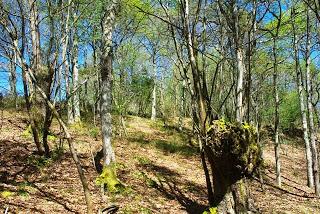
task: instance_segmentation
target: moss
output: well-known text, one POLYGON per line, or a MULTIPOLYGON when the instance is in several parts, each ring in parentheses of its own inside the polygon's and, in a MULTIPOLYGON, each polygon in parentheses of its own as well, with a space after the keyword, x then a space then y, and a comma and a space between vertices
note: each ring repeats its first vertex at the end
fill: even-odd
POLYGON ((226 122, 224 118, 221 119, 213 121, 213 124, 210 126, 209 127, 207 130, 207 132, 211 131, 213 129, 218 129, 219 132, 222 132, 226 130, 227 126, 226 122))
POLYGON ((260 157, 260 149, 257 143, 257 138, 255 128, 251 125, 247 123, 242 124, 237 122, 233 123, 227 122, 223 120, 216 120, 212 123, 211 128, 207 131, 207 153, 213 158, 213 162, 219 169, 221 166, 221 172, 223 176, 230 177, 231 181, 235 181, 239 179, 245 175, 251 175, 260 165, 262 161, 260 157), (226 167, 225 163, 229 163, 226 167))
POLYGON ((53 135, 48 135, 47 137, 48 141, 55 142, 57 139, 57 137, 53 135))
POLYGON ((98 178, 96 180, 96 184, 101 186, 102 185, 103 185, 108 188, 107 189, 108 191, 113 193, 117 192, 121 192, 124 188, 124 185, 119 181, 117 177, 115 168, 115 164, 110 164, 112 165, 104 166, 102 172, 98 178))
POLYGON ((22 137, 26 139, 28 139, 32 138, 32 134, 31 125, 30 125, 25 129, 27 130, 24 130, 21 134, 22 137))
POLYGON ((203 214, 218 214, 217 207, 213 207, 209 208, 209 213, 208 211, 204 211, 203 214))
POLYGON ((13 192, 5 190, 6 191, 2 191, 1 193, 1 197, 4 198, 8 198, 13 196, 15 194, 13 192))

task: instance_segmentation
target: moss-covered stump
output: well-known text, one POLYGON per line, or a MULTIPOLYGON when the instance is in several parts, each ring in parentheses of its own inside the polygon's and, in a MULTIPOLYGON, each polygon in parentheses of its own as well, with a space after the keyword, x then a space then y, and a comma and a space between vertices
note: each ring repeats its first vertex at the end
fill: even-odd
POLYGON ((104 166, 102 172, 98 178, 96 180, 96 184, 102 186, 103 188, 107 188, 107 191, 113 193, 115 193, 123 190, 124 189, 124 185, 121 183, 117 177, 116 172, 115 164, 110 164, 112 165, 104 166))
POLYGON ((207 132, 207 138, 204 147, 205 152, 212 170, 212 177, 214 192, 213 203, 218 209, 218 213, 247 213, 250 209, 248 201, 249 199, 247 192, 246 183, 244 178, 250 178, 258 167, 259 167, 262 161, 260 158, 260 152, 254 127, 247 124, 233 123, 229 123, 222 120, 215 120, 207 132))

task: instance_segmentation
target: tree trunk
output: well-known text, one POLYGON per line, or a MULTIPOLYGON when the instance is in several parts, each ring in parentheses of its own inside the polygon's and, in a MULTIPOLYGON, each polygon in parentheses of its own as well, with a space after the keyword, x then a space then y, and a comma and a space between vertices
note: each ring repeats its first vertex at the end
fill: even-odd
POLYGON ((278 83, 277 81, 278 77, 278 71, 277 69, 278 65, 276 49, 276 39, 274 36, 273 41, 273 77, 274 97, 274 103, 275 107, 274 116, 275 117, 274 122, 274 138, 275 152, 276 172, 276 178, 277 184, 280 188, 281 186, 281 170, 280 155, 280 151, 279 132, 279 120, 280 122, 279 115, 279 102, 278 83))
POLYGON ((101 123, 101 127, 103 143, 104 165, 108 166, 115 161, 115 155, 112 146, 111 142, 112 128, 112 118, 111 114, 112 108, 112 54, 110 50, 106 60, 105 58, 101 59, 101 71, 100 69, 101 75, 101 101, 100 105, 101 107, 100 111, 101 123))
POLYGON ((179 111, 179 123, 178 121, 179 130, 182 131, 183 127, 183 120, 185 116, 185 95, 186 81, 184 77, 183 79, 181 91, 181 99, 179 111))
POLYGON ((305 107, 305 103, 303 90, 303 86, 302 75, 299 64, 298 46, 298 42, 295 27, 295 10, 293 7, 292 15, 291 15, 293 31, 293 40, 295 63, 296 78, 297 84, 298 92, 300 103, 300 108, 302 120, 303 129, 305 146, 306 151, 307 167, 307 171, 308 185, 311 189, 312 188, 314 187, 314 183, 312 159, 312 155, 308 133, 307 113, 305 107))
POLYGON ((319 172, 318 169, 318 157, 316 141, 316 133, 315 129, 313 113, 312 96, 312 87, 311 89, 312 83, 311 74, 310 70, 311 58, 310 47, 311 49, 311 41, 310 28, 311 30, 310 21, 310 9, 308 9, 307 12, 307 34, 306 55, 306 76, 307 100, 307 104, 309 115, 310 135, 311 147, 313 167, 314 182, 315 188, 315 192, 317 196, 320 196, 319 172))
POLYGON ((244 90, 243 83, 245 71, 245 67, 243 55, 243 51, 242 49, 238 47, 236 50, 237 69, 238 73, 237 85, 236 94, 236 120, 239 122, 243 122, 244 116, 243 93, 243 88, 244 90))
MULTIPOLYGON (((79 75, 78 64, 78 42, 77 29, 75 29, 73 40, 73 46, 72 63, 73 87, 74 90, 78 88, 79 75)), ((73 118, 74 122, 80 122, 80 100, 79 90, 76 90, 72 96, 73 96, 73 108, 72 106, 73 112, 73 118)), ((75 14, 74 19, 76 19, 76 15, 75 14)))
POLYGON ((74 161, 76 165, 77 169, 83 189, 87 206, 87 214, 93 214, 93 206, 87 180, 86 178, 78 156, 75 148, 73 143, 71 135, 66 125, 62 120, 54 105, 50 102, 49 98, 48 98, 43 90, 38 86, 35 78, 34 75, 30 69, 28 72, 29 77, 35 82, 35 86, 36 86, 40 94, 45 101, 47 105, 51 110, 54 116, 55 116, 63 130, 70 149, 70 152, 74 161))
POLYGON ((101 86, 100 109, 101 125, 101 129, 103 144, 103 156, 104 166, 110 166, 115 160, 115 155, 112 146, 111 142, 112 126, 112 115, 111 117, 112 109, 112 36, 113 28, 115 23, 115 19, 118 2, 115 0, 108 4, 108 8, 106 10, 101 23, 102 25, 102 43, 100 67, 101 81, 101 86))
POLYGON ((10 94, 14 100, 15 106, 16 109, 17 107, 17 99, 16 82, 17 82, 16 77, 16 65, 17 61, 16 57, 17 57, 15 52, 14 50, 11 56, 10 67, 9 79, 10 87, 10 94))
POLYGON ((152 103, 151 116, 151 120, 155 120, 157 115, 157 95, 156 90, 157 92, 156 82, 156 78, 157 66, 155 60, 155 56, 153 56, 154 60, 153 58, 154 74, 154 81, 152 93, 152 103))
MULTIPOLYGON (((13 45, 15 54, 17 58, 16 58, 19 62, 21 66, 22 74, 22 79, 24 92, 24 96, 26 104, 26 106, 29 118, 33 139, 36 145, 39 154, 43 154, 43 149, 40 142, 37 123, 33 113, 32 112, 32 102, 30 97, 30 93, 32 93, 28 90, 32 90, 32 86, 30 84, 28 88, 28 82, 30 82, 28 79, 26 71, 27 69, 26 65, 22 63, 24 60, 24 54, 26 37, 25 32, 25 20, 23 15, 22 15, 21 28, 21 44, 21 49, 19 49, 19 43, 17 39, 15 37, 13 40, 13 45)), ((21 14, 23 14, 22 10, 21 14)))
MULTIPOLYGON (((41 66, 41 59, 40 42, 40 38, 38 14, 37 1, 28 0, 28 4, 30 11, 30 17, 29 15, 30 23, 30 27, 31 41, 32 49, 31 64, 30 68, 34 71, 36 76, 40 72, 41 66)), ((39 137, 39 130, 41 121, 43 117, 43 112, 39 112, 37 104, 41 103, 41 101, 37 100, 37 91, 34 85, 32 84, 30 79, 26 75, 26 83, 29 87, 28 86, 29 92, 28 97, 28 101, 27 108, 31 115, 30 119, 30 123, 33 135, 34 140, 40 153, 43 154, 42 146, 40 150, 39 149, 40 140, 39 137)), ((24 57, 23 55, 19 57, 24 57)), ((18 47, 18 44, 15 46, 18 47)))

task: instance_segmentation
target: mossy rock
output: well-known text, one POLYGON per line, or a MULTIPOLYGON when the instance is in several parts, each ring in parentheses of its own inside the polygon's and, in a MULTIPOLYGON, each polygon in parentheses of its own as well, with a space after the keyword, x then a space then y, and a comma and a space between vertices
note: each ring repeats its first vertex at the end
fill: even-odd
POLYGON ((242 177, 250 175, 261 165, 262 161, 260 157, 261 151, 257 143, 257 136, 254 127, 246 123, 233 123, 227 122, 223 120, 215 120, 209 128, 207 132, 207 143, 205 146, 205 150, 214 167, 220 171, 221 175, 231 179, 232 180, 237 180, 242 177))
POLYGON ((120 192, 124 190, 125 188, 125 186, 121 183, 117 177, 116 172, 115 164, 110 164, 112 165, 104 166, 102 172, 98 178, 96 180, 96 184, 102 186, 100 185, 104 185, 107 189, 109 192, 114 193, 120 192))

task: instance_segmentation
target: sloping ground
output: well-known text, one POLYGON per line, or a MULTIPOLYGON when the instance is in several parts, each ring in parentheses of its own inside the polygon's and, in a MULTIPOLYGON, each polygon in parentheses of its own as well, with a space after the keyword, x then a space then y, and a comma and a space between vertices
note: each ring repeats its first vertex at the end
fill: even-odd
POLYGON ((289 144, 281 144, 281 163, 282 183, 282 187, 278 188, 275 181, 275 167, 274 148, 271 142, 267 142, 264 151, 264 158, 266 166, 263 189, 260 184, 256 180, 252 182, 251 190, 254 197, 259 208, 262 213, 305 213, 307 214, 320 213, 320 200, 315 197, 313 190, 307 187, 306 164, 303 142, 296 142, 289 144))
MULTIPOLYGON (((95 180, 98 175, 93 166, 93 155, 101 149, 98 130, 92 125, 76 125, 72 127, 75 144, 87 176, 96 210, 112 204, 120 205, 119 213, 202 213, 206 208, 206 190, 204 177, 196 147, 186 134, 179 133, 172 127, 163 127, 161 121, 153 122, 147 119, 130 116, 127 120, 127 137, 114 136, 114 142, 117 159, 118 176, 126 186, 126 190, 106 197, 102 197, 99 189, 95 184, 95 180)), ((35 147, 30 136, 25 131, 27 127, 25 114, 5 111, 0 124, 0 213, 8 207, 9 213, 85 213, 85 204, 81 186, 75 166, 66 146, 63 154, 55 148, 52 159, 39 158, 35 151, 35 147)), ((259 210, 263 213, 320 213, 320 201, 315 199, 309 188, 305 187, 305 161, 302 147, 295 147, 284 145, 282 153, 284 182, 283 189, 276 188, 274 184, 273 155, 272 145, 267 145, 265 151, 267 169, 266 171, 264 191, 258 181, 251 181, 251 193, 259 210)), ((59 135, 59 126, 55 124, 53 130, 53 135, 50 139, 52 148, 58 147, 60 143, 55 135, 59 135)), ((116 124, 114 128, 114 133, 121 133, 120 126, 116 124)))
MULTIPOLYGON (((115 150, 117 157, 118 176, 127 187, 125 191, 109 196, 107 200, 101 197, 100 189, 95 184, 95 180, 98 175, 93 167, 92 155, 99 151, 101 143, 94 127, 75 125, 72 129, 75 143, 89 182, 92 195, 96 209, 105 207, 114 203, 120 206, 119 213, 202 213, 205 208, 206 200, 205 185, 196 148, 188 144, 185 136, 170 128, 166 129, 162 128, 161 122, 151 122, 145 119, 133 117, 128 118, 127 138, 114 138, 115 150)), ((66 146, 64 155, 54 151, 53 158, 48 160, 37 156, 31 136, 26 133, 27 125, 26 116, 12 112, 5 112, 1 121, 2 125, 0 133, 0 193, 0 208, 1 212, 8 208, 11 213, 85 213, 86 208, 81 186, 75 166, 66 146)), ((51 148, 57 147, 59 141, 57 137, 51 137, 51 148)), ((55 123, 53 131, 55 135, 59 135, 59 126, 55 123)), ((113 131, 118 132, 116 125, 113 131)))

